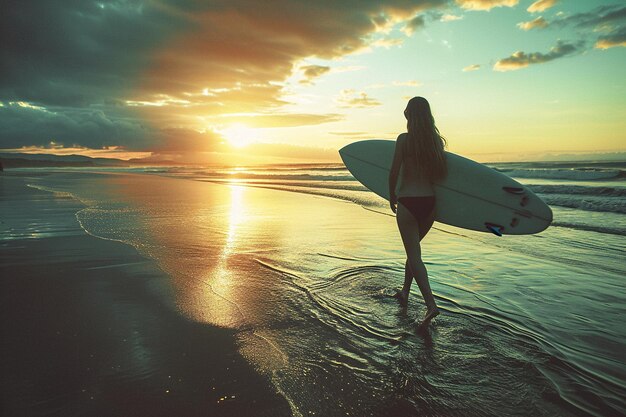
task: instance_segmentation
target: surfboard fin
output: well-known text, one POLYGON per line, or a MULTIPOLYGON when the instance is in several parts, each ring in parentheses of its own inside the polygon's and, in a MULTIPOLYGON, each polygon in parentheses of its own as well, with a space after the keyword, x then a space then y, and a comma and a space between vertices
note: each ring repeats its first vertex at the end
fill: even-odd
POLYGON ((501 188, 508 193, 519 195, 524 194, 524 188, 518 187, 511 187, 505 186, 501 188))
POLYGON ((486 228, 494 234, 500 237, 502 236, 502 231, 504 231, 504 227, 500 225, 495 224, 486 222, 485 224, 486 228))

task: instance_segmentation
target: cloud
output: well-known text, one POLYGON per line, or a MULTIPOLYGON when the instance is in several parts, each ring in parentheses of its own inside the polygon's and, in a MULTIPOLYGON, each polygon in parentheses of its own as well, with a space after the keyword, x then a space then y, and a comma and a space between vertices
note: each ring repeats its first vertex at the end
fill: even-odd
POLYGON ((174 137, 164 132, 171 127, 185 127, 187 133, 211 127, 201 125, 204 116, 246 112, 264 113, 279 112, 286 103, 286 83, 298 63, 312 55, 322 59, 338 58, 367 47, 379 27, 375 21, 397 24, 409 20, 418 14, 446 6, 449 0, 389 0, 383 3, 375 0, 362 0, 357 8, 347 2, 328 2, 323 5, 305 0, 281 0, 268 7, 266 3, 240 0, 216 0, 209 2, 190 0, 141 1, 137 0, 48 0, 44 2, 12 2, 0 15, 3 45, 0 49, 0 102, 24 102, 47 109, 49 113, 33 113, 35 109, 1 106, 0 125, 0 146, 16 147, 48 143, 51 135, 63 146, 78 145, 93 148, 109 145, 148 149, 174 137))
POLYGON ((314 65, 309 65, 299 68, 303 71, 304 79, 300 81, 300 83, 307 84, 311 84, 313 79, 317 78, 324 74, 328 73, 330 70, 330 66, 314 65))
POLYGON ((447 22, 459 20, 463 19, 463 16, 454 15, 450 14, 445 14, 439 19, 443 22, 447 22))
POLYGON ((387 49, 388 49, 394 46, 398 46, 403 44, 403 39, 397 38, 382 38, 384 39, 379 39, 371 43, 372 46, 377 47, 383 47, 387 49))
POLYGON ((118 114, 113 111, 105 112, 97 108, 72 108, 35 106, 24 102, 5 102, 0 109, 0 148, 17 148, 30 145, 47 146, 51 142, 55 142, 69 146, 74 146, 88 143, 89 147, 99 149, 111 146, 121 146, 130 149, 140 149, 147 145, 155 131, 136 119, 128 118, 126 114, 118 114))
POLYGON ((477 64, 473 64, 463 68, 463 72, 475 71, 480 69, 481 67, 481 65, 477 64))
POLYGON ((342 115, 333 113, 329 114, 303 114, 283 113, 259 114, 229 115, 213 118, 212 121, 217 124, 228 123, 234 122, 244 124, 248 127, 255 128, 297 127, 300 126, 310 126, 339 121, 345 119, 342 115))
POLYGON ((218 133, 211 130, 201 131, 185 128, 169 128, 159 131, 160 140, 151 147, 152 152, 161 155, 200 152, 217 152, 229 149, 225 142, 224 138, 218 133))
POLYGON ((423 15, 418 15, 406 23, 406 24, 402 30, 408 37, 418 30, 423 29, 425 26, 425 19, 423 15))
POLYGON ((606 49, 614 47, 626 47, 626 27, 623 27, 618 31, 599 37, 594 46, 595 48, 600 49, 606 49))
POLYGON ((186 128, 159 128, 142 123, 141 118, 104 112, 98 109, 74 109, 33 106, 26 103, 7 102, 0 109, 0 149, 14 149, 32 146, 48 148, 60 154, 59 148, 85 148, 106 150, 114 148, 120 151, 139 151, 147 149, 163 152, 185 152, 194 150, 201 151, 215 150, 221 139, 218 135, 212 132, 202 132, 186 128))
POLYGON ((542 12, 554 6, 557 2, 557 0, 538 0, 531 4, 527 9, 527 11, 531 13, 542 12))
POLYGON ((573 26, 583 28, 591 28, 605 30, 613 30, 622 27, 626 24, 626 6, 610 5, 612 6, 601 6, 588 12, 565 15, 559 18, 553 19, 551 26, 573 26))
POLYGON ((556 46, 555 46, 546 54, 538 52, 530 53, 528 54, 522 51, 518 51, 506 58, 497 61, 493 68, 494 70, 502 72, 516 70, 527 67, 530 65, 545 63, 565 56, 571 55, 581 50, 583 44, 579 43, 569 43, 558 41, 556 46))
POLYGON ((20 148, 10 149, 2 149, 3 154, 0 154, 5 157, 11 157, 10 154, 43 154, 48 155, 52 154, 57 155, 80 155, 95 158, 115 158, 125 160, 132 158, 142 158, 151 156, 151 152, 140 152, 128 151, 122 148, 114 146, 99 149, 95 149, 83 147, 64 147, 53 142, 45 146, 25 146, 20 148))
POLYGON ((20 100, 48 105, 86 105, 101 102, 108 98, 117 98, 121 92, 128 90, 139 75, 151 51, 178 30, 182 30, 188 22, 176 16, 169 16, 135 2, 111 1, 101 8, 97 5, 101 2, 49 0, 45 2, 14 2, 3 10, 0 20, 2 28, 3 45, 0 49, 0 97, 7 100, 20 100))
POLYGON ((341 107, 354 107, 358 108, 373 107, 381 105, 381 104, 378 100, 371 98, 364 92, 357 92, 351 89, 345 89, 341 91, 337 101, 341 107))
POLYGON ((602 49, 606 49, 619 46, 624 46, 626 35, 626 6, 611 5, 609 6, 600 6, 588 12, 557 16, 549 22, 540 17, 530 22, 525 22, 517 25, 526 30, 536 27, 574 27, 582 30, 584 38, 596 37, 595 48, 602 49))
MULTIPOLYGON (((183 90, 193 90, 193 85, 210 81, 214 87, 229 88, 237 82, 263 84, 284 80, 291 74, 293 63, 310 56, 315 56, 322 59, 331 59, 362 50, 372 42, 371 35, 376 32, 375 16, 388 22, 408 17, 445 1, 424 1, 411 4, 401 0, 397 0, 381 3, 373 0, 361 2, 357 9, 343 2, 331 2, 323 7, 308 1, 288 1, 284 0, 270 9, 262 3, 246 3, 246 7, 237 7, 239 2, 232 1, 217 9, 212 8, 194 15, 194 21, 199 23, 199 29, 183 35, 173 41, 159 53, 143 87, 147 90, 173 90, 160 92, 173 95, 183 90), (184 86, 177 80, 185 80, 184 86), (185 51, 184 57, 180 51, 185 51)), ((264 106, 259 106, 256 111, 280 107, 283 103, 267 100, 264 106)), ((238 108, 227 101, 219 100, 224 106, 223 113, 238 108)), ((281 91, 276 91, 275 95, 266 95, 280 100, 281 91)))
POLYGON ((519 0, 456 0, 456 3, 461 7, 465 9, 472 10, 482 10, 487 11, 493 8, 498 7, 512 7, 518 4, 519 0))
POLYGON ((541 16, 531 21, 523 22, 518 23, 517 26, 521 29, 527 31, 536 28, 545 28, 548 26, 548 22, 542 17, 541 16))

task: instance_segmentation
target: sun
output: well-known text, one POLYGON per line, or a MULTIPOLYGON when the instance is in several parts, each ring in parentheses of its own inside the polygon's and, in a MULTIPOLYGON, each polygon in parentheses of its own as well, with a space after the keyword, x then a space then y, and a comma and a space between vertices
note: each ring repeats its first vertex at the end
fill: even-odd
POLYGON ((244 147, 255 141, 259 140, 259 134, 258 130, 239 123, 235 123, 219 131, 219 132, 227 141, 230 145, 239 148, 244 147))

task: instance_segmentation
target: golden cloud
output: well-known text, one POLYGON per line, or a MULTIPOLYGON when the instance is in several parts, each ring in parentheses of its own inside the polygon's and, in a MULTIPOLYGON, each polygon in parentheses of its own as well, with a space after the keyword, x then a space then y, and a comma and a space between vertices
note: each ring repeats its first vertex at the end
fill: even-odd
POLYGON ((600 39, 595 43, 594 47, 597 49, 608 49, 614 47, 626 47, 626 41, 625 39, 621 40, 605 39, 600 39))
POLYGON ((531 4, 527 9, 527 11, 531 13, 542 12, 554 6, 557 2, 557 0, 538 0, 531 4))
POLYGON ((626 27, 624 27, 616 31, 612 31, 608 34, 600 37, 595 43, 594 47, 598 49, 608 49, 614 47, 626 47, 626 27))
POLYGON ((343 116, 335 113, 327 114, 295 114, 291 113, 269 114, 260 114, 228 114, 210 118, 209 121, 216 124, 229 123, 241 123, 251 128, 267 128, 307 126, 323 124, 343 120, 343 116))
POLYGON ((454 15, 450 14, 444 14, 441 18, 440 20, 443 22, 447 22, 459 20, 463 19, 463 16, 454 15))
POLYGON ((463 68, 462 72, 463 71, 464 72, 475 71, 481 68, 482 67, 478 64, 473 64, 463 68))
POLYGON ((456 3, 461 7, 465 9, 472 10, 482 10, 487 11, 493 8, 498 7, 512 7, 518 4, 519 0, 456 0, 456 3))
MULTIPOLYGON (((341 116, 334 114, 286 114, 296 101, 293 86, 298 84, 297 70, 310 81, 330 71, 322 65, 297 65, 308 60, 333 60, 373 45, 386 46, 399 44, 400 40, 387 38, 384 31, 410 22, 417 23, 416 16, 448 5, 451 0, 362 0, 357 3, 343 1, 277 0, 270 3, 246 0, 158 0, 143 2, 141 7, 102 7, 94 0, 75 2, 17 2, 3 16, 10 33, 29 33, 28 37, 14 36, 3 51, 12 63, 7 69, 2 85, 6 96, 17 105, 1 104, 4 131, 0 134, 0 144, 7 148, 45 144, 53 138, 66 147, 76 145, 92 148, 119 146, 134 150, 156 149, 162 152, 205 151, 219 145, 219 137, 206 132, 216 131, 225 115, 256 115, 242 118, 252 125, 277 127, 325 123, 339 120, 341 116), (51 108, 49 113, 18 104, 26 102, 51 108), (32 48, 40 44, 49 46, 46 54, 34 54, 32 48)), ((381 104, 363 93, 345 98, 344 106, 372 106, 381 104)))
POLYGON ((526 31, 537 28, 545 28, 548 26, 548 22, 542 17, 541 16, 531 21, 518 23, 517 26, 521 29, 526 31))
MULTIPOLYGON (((361 1, 358 8, 343 2, 330 2, 321 8, 316 2, 285 0, 269 6, 262 2, 219 1, 199 7, 193 12, 170 5, 166 11, 189 22, 189 31, 172 38, 153 54, 151 62, 128 104, 137 107, 145 117, 161 127, 172 126, 184 126, 194 129, 211 128, 211 123, 221 123, 220 116, 233 115, 233 120, 254 127, 281 127, 325 123, 339 120, 341 116, 334 114, 317 115, 287 114, 282 110, 289 102, 289 79, 295 72, 301 71, 301 84, 312 83, 314 79, 335 70, 323 65, 296 65, 308 58, 332 59, 363 50, 370 46, 393 46, 402 43, 400 39, 375 39, 383 26, 403 22, 413 26, 423 23, 418 13, 447 5, 447 0, 426 0, 414 2, 403 0, 391 0, 384 3, 373 0, 361 1), (248 117, 236 117, 243 113, 256 114, 248 117)), ((381 103, 364 93, 342 93, 338 100, 342 107, 376 107, 381 103)))

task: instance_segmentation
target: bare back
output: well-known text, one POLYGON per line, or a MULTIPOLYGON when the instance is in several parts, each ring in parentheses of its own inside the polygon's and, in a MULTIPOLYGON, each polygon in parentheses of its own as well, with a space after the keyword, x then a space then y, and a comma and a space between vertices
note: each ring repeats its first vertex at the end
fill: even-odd
POLYGON ((422 177, 417 169, 417 162, 414 155, 410 155, 406 154, 405 149, 406 141, 408 136, 405 132, 398 137, 396 146, 399 146, 402 153, 402 162, 398 180, 397 193, 397 197, 431 196, 435 194, 432 184, 427 180, 422 177))

